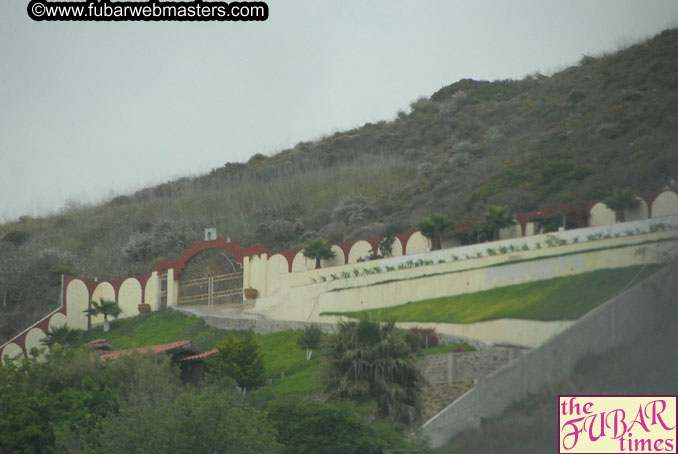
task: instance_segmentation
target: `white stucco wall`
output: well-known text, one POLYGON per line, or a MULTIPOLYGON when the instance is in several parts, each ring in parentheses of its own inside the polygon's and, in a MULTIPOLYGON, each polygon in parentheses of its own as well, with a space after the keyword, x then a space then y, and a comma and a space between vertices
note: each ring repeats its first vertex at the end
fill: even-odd
POLYGON ((652 205, 652 217, 655 218, 667 216, 678 215, 678 195, 672 191, 664 191, 655 198, 652 205))
POLYGON ((471 338, 472 339, 480 339, 493 344, 507 344, 518 345, 532 348, 540 345, 554 335, 564 330, 575 322, 571 321, 539 321, 516 319, 501 319, 465 324, 437 323, 405 322, 398 322, 397 326, 406 329, 418 327, 431 328, 440 333, 471 338))
POLYGON ((86 286, 82 280, 75 279, 68 283, 66 291, 66 298, 67 322, 70 328, 76 329, 87 330, 88 328, 87 317, 84 311, 88 309, 89 303, 89 293, 86 286))
POLYGON ((516 220, 516 223, 508 227, 500 229, 499 236, 500 239, 509 239, 522 237, 522 229, 519 223, 516 220))
POLYGON ((258 287, 253 287, 258 290, 261 296, 264 296, 270 293, 275 293, 279 291, 280 280, 280 276, 288 274, 289 267, 287 259, 283 255, 277 254, 269 258, 267 265, 267 276, 266 291, 258 287))
POLYGON ((371 256, 372 246, 366 241, 361 240, 356 242, 351 248, 349 253, 348 264, 353 264, 358 263, 358 259, 367 257, 371 256))
POLYGON ((403 252, 402 244, 399 238, 395 238, 393 243, 392 246, 392 256, 400 256, 404 253, 403 252))
MULTIPOLYGON (((645 263, 654 263, 661 259, 662 251, 677 246, 676 232, 670 231, 598 240, 537 249, 479 258, 439 263, 375 274, 303 285, 301 280, 294 286, 281 286, 279 292, 257 301, 255 311, 271 319, 310 321, 326 321, 319 314, 323 312, 342 312, 393 306, 413 301, 485 290, 495 287, 585 272, 597 269, 620 267, 645 263), (495 266, 505 262, 539 258, 541 259, 495 266), (373 285, 384 281, 396 281, 385 284, 373 285)), ((510 329, 498 331, 497 336, 489 338, 492 343, 502 337, 502 341, 531 346, 552 334, 551 327, 538 333, 530 340, 526 340, 526 334, 519 331, 509 335, 510 329)), ((335 274, 340 274, 343 270, 350 271, 354 266, 350 265, 329 270, 316 270, 312 273, 294 273, 283 276, 299 278, 335 274)), ((466 330, 456 327, 447 326, 444 332, 460 335, 470 335, 466 330)), ((410 257, 400 257, 365 263, 370 266, 403 260, 410 257)), ((428 256, 443 254, 449 256, 452 250, 430 252, 428 256)), ((482 332, 488 333, 494 328, 480 329, 473 334, 480 336, 482 332)), ((553 235, 539 235, 542 242, 553 235)), ((472 245, 487 248, 497 244, 472 245)))
POLYGON ((157 271, 154 271, 151 276, 146 283, 144 290, 144 300, 146 303, 151 305, 152 310, 159 310, 158 279, 158 275, 157 271))
POLYGON ((29 355, 33 348, 40 349, 44 349, 46 348, 41 342, 46 336, 43 330, 36 328, 32 328, 27 334, 25 340, 26 351, 29 355))
POLYGON ((267 254, 262 254, 261 256, 245 257, 243 261, 243 287, 257 289, 259 293, 266 294, 268 285, 268 275, 270 267, 270 263, 275 261, 274 257, 268 258, 267 254))
POLYGON ((407 241, 406 250, 407 255, 418 254, 418 253, 429 252, 431 245, 429 240, 418 231, 413 233, 407 241))
POLYGON ((533 222, 528 222, 526 223, 525 236, 530 236, 535 234, 535 223, 533 222))
POLYGON ((591 209, 589 213, 589 226, 601 226, 610 224, 614 224, 616 219, 614 211, 609 209, 603 202, 597 202, 591 209))
POLYGON ((340 266, 345 264, 345 255, 343 251, 340 247, 336 245, 332 245, 331 249, 334 253, 334 258, 327 260, 321 260, 321 266, 324 267, 340 266))
POLYGON ((303 251, 299 251, 295 256, 292 262, 292 272, 296 272, 310 270, 315 268, 315 260, 306 258, 303 254, 303 251))
MULTIPOLYGON (((440 261, 454 262, 453 269, 460 269, 481 266, 487 266, 511 260, 519 260, 532 257, 562 254, 564 250, 571 252, 609 247, 613 245, 630 244, 640 241, 638 233, 647 232, 658 227, 673 226, 678 227, 678 216, 669 217, 569 230, 493 242, 476 244, 441 250, 403 256, 396 256, 384 259, 335 267, 289 273, 270 273, 268 283, 269 292, 261 294, 262 297, 273 295, 286 288, 308 285, 314 281, 321 282, 323 277, 329 281, 331 276, 349 272, 352 276, 356 269, 359 273, 363 268, 381 267, 384 272, 389 268, 398 268, 408 264, 425 260, 436 264, 440 261), (564 249, 558 249, 565 246, 550 247, 563 241, 568 246, 564 249), (501 254, 502 249, 510 252, 501 254), (491 251, 496 255, 488 257, 491 251), (478 261, 481 256, 484 260, 478 261)), ((334 284, 345 286, 355 282, 353 277, 347 281, 343 279, 334 284)), ((384 279, 378 275, 360 277, 361 280, 384 279)), ((393 270, 387 276, 394 279, 393 270)))
POLYGON ((3 363, 6 363, 8 359, 13 358, 19 357, 24 355, 23 351, 20 346, 14 343, 10 343, 5 346, 3 350, 1 359, 3 363))
POLYGON ((51 317, 49 322, 48 329, 51 331, 62 326, 67 324, 67 318, 64 314, 60 313, 56 313, 51 317))
POLYGON ((140 282, 135 278, 127 278, 120 286, 118 298, 118 304, 122 311, 119 318, 133 317, 139 314, 138 306, 142 301, 142 288, 140 282))

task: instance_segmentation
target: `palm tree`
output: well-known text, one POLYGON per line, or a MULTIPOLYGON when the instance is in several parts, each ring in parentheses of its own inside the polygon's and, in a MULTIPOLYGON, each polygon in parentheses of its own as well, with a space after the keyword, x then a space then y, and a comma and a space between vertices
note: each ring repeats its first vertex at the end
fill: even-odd
POLYGON ((491 235, 493 240, 498 240, 499 238, 501 229, 512 225, 516 223, 510 211, 509 207, 496 206, 492 205, 488 205, 484 218, 482 222, 485 229, 491 235))
POLYGON ((323 238, 318 238, 309 242, 303 252, 303 255, 308 258, 314 259, 316 260, 316 264, 315 268, 317 269, 321 268, 321 260, 325 260, 333 258, 335 255, 334 251, 331 249, 331 245, 323 238))
POLYGON ((52 329, 46 333, 46 337, 41 340, 41 343, 51 349, 54 345, 59 344, 64 347, 70 347, 76 345, 80 338, 80 334, 79 330, 69 328, 67 324, 52 329))
POLYGON ((112 300, 108 300, 101 298, 99 303, 92 301, 92 307, 85 310, 84 312, 89 315, 93 316, 100 315, 100 314, 104 316, 104 321, 103 328, 104 332, 110 331, 110 327, 108 317, 110 315, 116 318, 120 315, 122 311, 117 302, 112 300))
POLYGON ((630 189, 626 189, 615 187, 610 195, 604 201, 604 203, 607 207, 615 212, 615 222, 625 222, 625 210, 632 210, 639 206, 640 201, 638 200, 630 189))
POLYGON ((446 215, 436 213, 432 213, 421 221, 418 225, 418 228, 422 234, 431 241, 431 250, 436 250, 441 249, 441 234, 451 226, 451 222, 446 215))
POLYGON ((322 332, 318 326, 314 325, 310 325, 304 329, 302 334, 297 341, 298 345, 306 349, 306 359, 309 360, 311 359, 313 349, 317 347, 320 343, 322 339, 322 332))
POLYGON ((425 381, 417 368, 415 352, 407 341, 405 332, 395 328, 394 323, 382 324, 365 320, 339 323, 339 332, 333 336, 330 354, 330 366, 327 377, 327 391, 339 397, 347 397, 361 399, 375 399, 377 406, 377 411, 380 417, 393 417, 403 422, 412 424, 419 415, 419 387, 425 381))

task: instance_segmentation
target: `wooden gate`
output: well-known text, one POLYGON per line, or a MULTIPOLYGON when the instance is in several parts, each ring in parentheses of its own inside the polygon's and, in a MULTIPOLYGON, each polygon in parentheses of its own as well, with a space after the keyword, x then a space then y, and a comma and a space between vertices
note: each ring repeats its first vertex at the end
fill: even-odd
POLYGON ((178 305, 208 305, 234 303, 243 301, 243 272, 237 272, 215 276, 211 276, 187 280, 181 280, 179 284, 179 290, 178 305))
POLYGON ((223 250, 211 249, 202 252, 189 261, 179 281, 177 305, 208 305, 234 303, 241 303, 243 299, 243 273, 240 264, 229 254, 223 250))

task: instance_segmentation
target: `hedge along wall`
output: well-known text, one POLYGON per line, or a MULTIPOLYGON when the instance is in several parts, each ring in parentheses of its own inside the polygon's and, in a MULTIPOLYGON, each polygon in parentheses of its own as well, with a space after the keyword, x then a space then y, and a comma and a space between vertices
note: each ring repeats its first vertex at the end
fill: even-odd
POLYGON ((462 430, 480 427, 480 419, 499 415, 507 406, 524 398, 530 393, 538 392, 543 386, 556 383, 569 375, 576 363, 588 355, 603 353, 615 346, 627 344, 655 329, 670 305, 675 304, 675 296, 678 291, 678 282, 675 278, 675 265, 668 267, 587 314, 570 327, 541 346, 530 351, 478 382, 477 386, 462 396, 422 426, 421 431, 436 447, 444 444, 462 430))

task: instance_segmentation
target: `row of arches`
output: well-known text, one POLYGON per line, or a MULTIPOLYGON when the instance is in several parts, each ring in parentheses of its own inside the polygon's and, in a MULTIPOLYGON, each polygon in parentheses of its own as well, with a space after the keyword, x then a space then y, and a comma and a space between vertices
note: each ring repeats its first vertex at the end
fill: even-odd
POLYGON ((42 341, 46 336, 46 332, 62 326, 67 323, 67 317, 60 308, 17 336, 4 346, 0 352, 0 360, 4 363, 10 358, 21 356, 25 356, 34 349, 39 349, 44 348, 42 341))
MULTIPOLYGON (((323 268, 357 263, 368 258, 378 251, 381 238, 374 237, 369 239, 345 242, 332 245, 334 258, 320 261, 323 268)), ((315 260, 307 258, 303 255, 303 250, 297 249, 271 255, 267 261, 267 266, 271 272, 281 273, 307 271, 315 268, 315 260)), ((430 247, 430 241, 419 232, 405 232, 396 236, 392 245, 392 255, 397 256, 427 252, 430 247)))
POLYGON ((87 330, 93 325, 103 322, 103 316, 89 316, 84 311, 91 307, 91 302, 104 299, 117 301, 122 311, 120 317, 124 318, 138 315, 138 305, 147 302, 155 307, 157 299, 157 279, 150 279, 151 274, 101 282, 77 278, 70 276, 64 276, 64 284, 62 290, 63 306, 17 336, 1 348, 0 358, 3 362, 10 357, 29 354, 33 348, 43 348, 41 341, 49 330, 66 324, 73 329, 87 330))
MULTIPOLYGON (((639 203, 636 209, 625 211, 625 221, 631 221, 642 220, 652 218, 656 218, 674 215, 678 215, 678 195, 673 191, 668 190, 660 193, 654 199, 649 201, 641 197, 637 197, 639 203)), ((596 226, 614 224, 616 220, 615 212, 607 207, 603 202, 597 202, 591 208, 589 212, 589 226, 596 226)))
MULTIPOLYGON (((638 205, 635 209, 624 211, 624 221, 634 221, 678 215, 678 196, 675 191, 665 190, 653 197, 637 197, 638 205)), ((580 227, 592 227, 616 224, 617 220, 615 212, 607 207, 603 201, 591 203, 584 203, 582 209, 577 211, 576 216, 568 218, 580 227)), ((515 218, 515 225, 500 230, 500 239, 508 239, 535 235, 539 233, 537 224, 529 220, 537 215, 544 214, 544 212, 519 213, 515 218)), ((552 214, 560 209, 556 208, 551 210, 545 210, 545 214, 552 214)))

